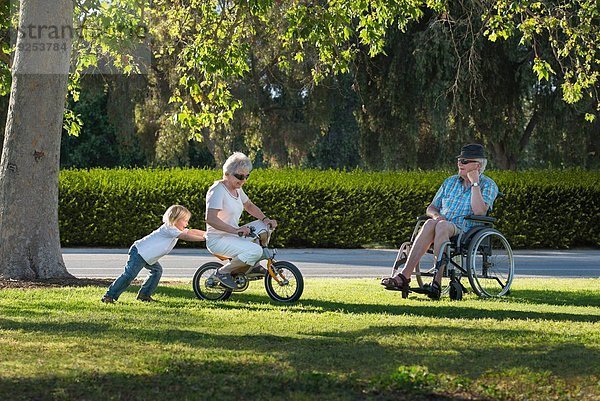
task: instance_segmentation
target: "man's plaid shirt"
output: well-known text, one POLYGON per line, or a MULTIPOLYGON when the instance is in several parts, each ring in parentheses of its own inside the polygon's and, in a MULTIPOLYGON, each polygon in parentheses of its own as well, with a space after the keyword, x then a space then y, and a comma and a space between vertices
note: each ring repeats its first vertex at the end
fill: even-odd
MULTIPOLYGON (((473 214, 471 207, 471 195, 472 187, 470 184, 466 189, 463 185, 463 179, 457 174, 446 179, 441 186, 434 197, 432 203, 448 221, 452 222, 465 232, 477 223, 463 219, 465 216, 473 214)), ((490 178, 481 173, 479 184, 484 201, 489 207, 490 211, 494 201, 498 194, 498 188, 495 182, 490 178)))

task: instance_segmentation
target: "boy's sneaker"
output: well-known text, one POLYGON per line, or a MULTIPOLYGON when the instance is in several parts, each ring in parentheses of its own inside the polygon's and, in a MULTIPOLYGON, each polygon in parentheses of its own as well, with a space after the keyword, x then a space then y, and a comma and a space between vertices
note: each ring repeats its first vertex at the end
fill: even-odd
POLYGON ((221 273, 217 270, 214 275, 217 280, 222 284, 227 287, 231 289, 235 288, 236 284, 231 274, 229 273, 221 273))
POLYGON ((137 295, 137 300, 144 302, 157 302, 157 300, 153 299, 151 296, 140 294, 137 295))
POLYGON ((109 304, 112 304, 116 302, 116 300, 110 296, 104 295, 101 300, 101 302, 109 304))

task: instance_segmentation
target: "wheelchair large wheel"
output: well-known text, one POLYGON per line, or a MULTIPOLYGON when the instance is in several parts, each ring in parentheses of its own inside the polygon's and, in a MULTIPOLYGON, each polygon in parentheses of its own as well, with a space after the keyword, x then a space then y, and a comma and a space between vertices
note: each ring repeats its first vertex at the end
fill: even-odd
POLYGON ((214 281, 212 277, 218 268, 222 267, 222 264, 215 262, 208 262, 200 267, 195 273, 192 281, 193 289, 197 297, 202 300, 226 300, 232 295, 232 290, 223 286, 218 282, 214 281))
POLYGON ((300 271, 296 266, 289 262, 283 261, 273 262, 272 267, 276 275, 276 279, 269 274, 266 275, 265 280, 265 288, 269 296, 275 301, 288 303, 297 301, 301 297, 304 286, 303 277, 300 271))
POLYGON ((469 281, 475 293, 482 297, 497 297, 502 296, 508 293, 514 276, 514 262, 512 250, 506 238, 498 231, 490 228, 482 230, 475 235, 470 242, 468 250, 467 260, 469 281))

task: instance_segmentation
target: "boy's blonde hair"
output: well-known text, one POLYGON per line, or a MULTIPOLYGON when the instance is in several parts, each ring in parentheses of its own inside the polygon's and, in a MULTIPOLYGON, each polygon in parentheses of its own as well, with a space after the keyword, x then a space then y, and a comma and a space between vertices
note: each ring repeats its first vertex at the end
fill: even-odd
POLYGON ((191 217, 191 212, 185 207, 181 205, 171 205, 166 211, 163 216, 162 221, 169 226, 173 226, 176 221, 183 217, 191 217))

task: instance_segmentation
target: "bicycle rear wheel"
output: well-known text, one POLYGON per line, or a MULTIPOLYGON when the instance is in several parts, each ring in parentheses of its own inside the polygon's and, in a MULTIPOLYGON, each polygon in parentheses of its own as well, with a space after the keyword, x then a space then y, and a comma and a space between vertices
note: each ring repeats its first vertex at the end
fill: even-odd
POLYGON ((196 272, 195 272, 192 283, 195 294, 199 299, 206 300, 226 300, 232 295, 232 290, 223 286, 218 282, 214 280, 213 276, 218 268, 222 267, 222 264, 215 262, 209 262, 201 266, 196 272))

